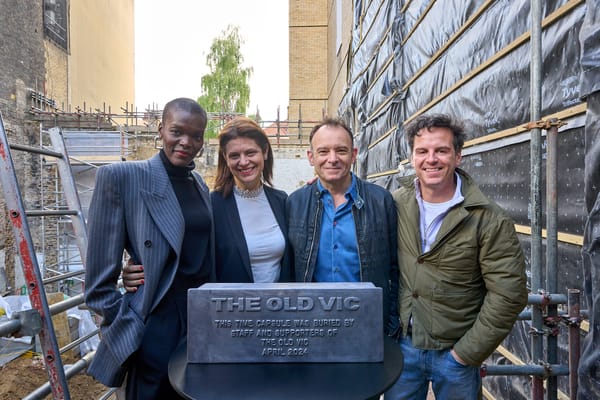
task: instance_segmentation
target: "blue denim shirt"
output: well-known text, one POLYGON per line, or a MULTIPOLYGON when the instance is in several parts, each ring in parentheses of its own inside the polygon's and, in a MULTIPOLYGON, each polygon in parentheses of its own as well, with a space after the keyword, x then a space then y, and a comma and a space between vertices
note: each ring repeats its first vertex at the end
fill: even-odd
POLYGON ((321 192, 321 199, 324 209, 322 220, 320 237, 314 278, 315 282, 360 282, 360 268, 355 226, 352 211, 353 198, 357 198, 355 180, 353 175, 351 185, 345 193, 346 202, 335 209, 333 197, 323 186, 319 179, 317 186, 321 192))
MULTIPOLYGON (((383 289, 383 315, 386 322, 390 316, 390 324, 397 324, 398 268, 396 248, 397 248, 397 217, 395 204, 389 191, 382 187, 355 177, 356 195, 351 206, 358 247, 359 276, 360 282, 370 282, 383 289)), ((286 211, 288 218, 288 236, 293 254, 293 265, 295 280, 299 282, 313 282, 319 248, 323 210, 322 195, 316 182, 298 189, 289 196, 286 205, 286 211)), ((388 324, 388 329, 394 328, 388 324)))

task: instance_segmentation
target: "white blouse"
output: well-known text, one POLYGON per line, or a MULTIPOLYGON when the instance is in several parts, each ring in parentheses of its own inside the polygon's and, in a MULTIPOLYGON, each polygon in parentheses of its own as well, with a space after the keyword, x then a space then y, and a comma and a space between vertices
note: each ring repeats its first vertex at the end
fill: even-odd
POLYGON ((249 253, 254 282, 259 283, 266 283, 277 282, 280 276, 281 262, 285 247, 285 240, 282 231, 279 226, 263 189, 258 192, 254 197, 241 195, 234 189, 234 194, 240 217, 241 222, 249 253))

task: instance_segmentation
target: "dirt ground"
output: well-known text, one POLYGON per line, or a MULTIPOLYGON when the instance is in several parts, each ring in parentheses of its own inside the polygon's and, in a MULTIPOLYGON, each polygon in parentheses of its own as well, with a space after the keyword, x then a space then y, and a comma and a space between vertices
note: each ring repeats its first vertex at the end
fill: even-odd
MULTIPOLYGON (((20 399, 32 392, 48 380, 43 360, 36 356, 22 356, 12 361, 0 368, 0 400, 13 400, 20 399)), ((97 382, 82 372, 68 380, 69 392, 72 400, 96 400, 109 390, 103 385, 97 382)), ((53 395, 50 395, 45 398, 51 400, 53 395)), ((67 360, 62 361, 67 363, 67 360)))

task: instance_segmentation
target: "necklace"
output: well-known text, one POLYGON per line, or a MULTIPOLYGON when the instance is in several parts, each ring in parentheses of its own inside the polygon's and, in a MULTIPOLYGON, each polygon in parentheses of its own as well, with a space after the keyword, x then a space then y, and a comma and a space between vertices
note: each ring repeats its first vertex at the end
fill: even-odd
POLYGON ((234 185, 233 188, 234 193, 240 197, 249 199, 252 198, 256 198, 262 194, 264 190, 263 185, 260 185, 258 188, 249 190, 243 189, 241 189, 234 185))

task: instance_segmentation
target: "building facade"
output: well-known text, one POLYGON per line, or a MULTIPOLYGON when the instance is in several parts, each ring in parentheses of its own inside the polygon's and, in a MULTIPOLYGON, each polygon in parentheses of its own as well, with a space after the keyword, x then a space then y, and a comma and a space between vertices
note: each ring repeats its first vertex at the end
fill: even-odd
MULTIPOLYGON (((89 112, 116 110, 135 101, 134 94, 134 1, 70 0, 0 0, 0 35, 2 42, 0 49, 0 111, 9 143, 33 146, 40 146, 42 120, 45 128, 60 124, 58 115, 70 115, 79 125, 84 124, 89 112)), ((12 154, 15 166, 19 165, 18 176, 25 208, 37 208, 44 203, 42 156, 13 150, 12 154)), ((14 246, 11 224, 7 221, 3 195, 0 203, 0 294, 17 292, 22 280, 19 276, 18 259, 14 246)), ((40 220, 30 218, 30 229, 35 241, 43 234, 40 220)))
POLYGON ((327 22, 328 0, 289 0, 289 7, 289 103, 288 120, 293 121, 297 120, 310 121, 320 120, 327 107, 327 43, 328 29, 327 22))

